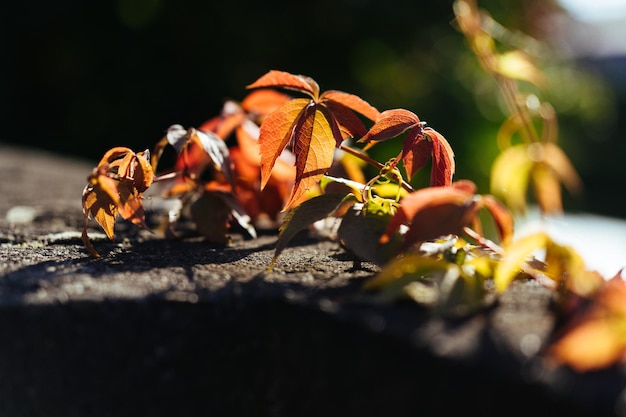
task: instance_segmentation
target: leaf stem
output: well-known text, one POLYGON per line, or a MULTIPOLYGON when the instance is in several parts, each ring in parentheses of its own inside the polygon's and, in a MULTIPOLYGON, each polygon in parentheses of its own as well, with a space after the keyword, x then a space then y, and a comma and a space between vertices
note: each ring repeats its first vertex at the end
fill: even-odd
MULTIPOLYGON (((357 150, 346 145, 342 144, 339 149, 347 153, 360 159, 373 166, 379 170, 384 169, 385 165, 371 158, 367 155, 357 150)), ((408 193, 416 191, 409 183, 402 179, 401 184, 402 188, 406 190, 408 193)))
POLYGON ((163 181, 175 178, 181 175, 181 173, 176 171, 172 171, 174 172, 171 172, 159 175, 154 177, 153 182, 156 182, 163 181))

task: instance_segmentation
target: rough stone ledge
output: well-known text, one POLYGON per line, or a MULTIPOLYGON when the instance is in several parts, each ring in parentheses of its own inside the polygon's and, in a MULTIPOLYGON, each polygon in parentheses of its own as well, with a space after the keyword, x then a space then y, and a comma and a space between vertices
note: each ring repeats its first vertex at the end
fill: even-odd
MULTIPOLYGON (((260 276, 245 283, 227 285, 209 297, 200 296, 191 302, 168 300, 160 294, 137 298, 0 307, 0 334, 5 335, 0 350, 0 416, 109 416, 236 415, 285 416, 350 415, 437 416, 469 413, 484 416, 612 416, 624 382, 623 374, 614 371, 582 376, 564 370, 548 371, 532 360, 524 361, 488 325, 499 310, 456 323, 433 318, 413 306, 380 307, 335 304, 336 290, 319 297, 303 296, 296 285, 268 284, 260 276), (283 292, 266 286, 283 286, 283 292)), ((518 294, 526 292, 520 284, 518 294)))
POLYGON ((320 415, 399 416, 437 416, 471 414, 486 416, 626 416, 626 373, 622 367, 580 375, 565 368, 547 369, 537 355, 556 324, 550 301, 550 292, 533 282, 517 282, 494 307, 465 320, 442 320, 411 304, 381 305, 360 302, 353 298, 363 280, 376 272, 371 264, 354 271, 352 261, 333 243, 300 238, 284 253, 271 274, 266 271, 276 236, 264 236, 253 241, 239 240, 229 249, 191 240, 174 242, 134 237, 110 244, 94 232, 96 246, 107 256, 97 261, 88 257, 77 234, 81 224, 80 190, 91 165, 43 153, 0 146, 0 280, 0 415, 10 417, 35 416, 170 416, 177 415, 316 416, 320 415))

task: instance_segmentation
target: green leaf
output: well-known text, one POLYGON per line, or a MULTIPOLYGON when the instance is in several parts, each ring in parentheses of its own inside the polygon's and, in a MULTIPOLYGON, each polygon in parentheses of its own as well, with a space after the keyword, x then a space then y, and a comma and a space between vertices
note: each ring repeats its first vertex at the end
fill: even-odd
MULTIPOLYGON (((390 262, 378 273, 364 284, 364 290, 369 291, 377 291, 378 295, 377 300, 391 302, 408 295, 405 291, 405 287, 413 282, 419 282, 436 291, 436 289, 431 287, 436 276, 443 274, 447 271, 450 266, 449 262, 428 257, 418 254, 408 254, 390 262)), ((422 285, 420 289, 425 289, 422 285)))
POLYGON ((351 252, 360 259, 382 265, 392 257, 401 241, 399 235, 394 235, 392 240, 384 245, 378 243, 384 231, 391 216, 390 214, 372 214, 372 212, 365 209, 360 210, 353 206, 342 218, 341 224, 338 230, 338 237, 343 245, 351 252))
POLYGON ((280 228, 279 235, 276 245, 274 256, 268 269, 271 270, 281 252, 285 249, 289 241, 299 232, 317 221, 325 218, 332 214, 345 200, 351 198, 350 195, 331 193, 333 194, 324 194, 317 196, 305 201, 291 210, 285 218, 280 228))

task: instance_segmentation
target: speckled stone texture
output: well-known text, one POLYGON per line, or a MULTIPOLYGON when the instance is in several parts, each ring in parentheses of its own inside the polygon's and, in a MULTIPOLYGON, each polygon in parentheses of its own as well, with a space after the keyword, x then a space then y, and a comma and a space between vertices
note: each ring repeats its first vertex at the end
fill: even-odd
POLYGON ((90 233, 103 259, 91 259, 82 247, 80 194, 92 164, 45 153, 0 145, 0 417, 34 416, 305 416, 334 415, 381 416, 611 416, 626 415, 626 378, 622 367, 582 375, 562 367, 546 367, 540 353, 559 323, 552 308, 550 292, 534 282, 517 282, 493 307, 463 320, 438 319, 414 304, 376 305, 357 298, 362 282, 376 272, 376 266, 365 263, 355 270, 353 260, 335 243, 300 235, 280 258, 272 272, 267 271, 276 236, 269 232, 252 241, 236 236, 230 247, 218 247, 196 239, 168 241, 122 229, 117 242, 108 242, 95 227, 90 233))

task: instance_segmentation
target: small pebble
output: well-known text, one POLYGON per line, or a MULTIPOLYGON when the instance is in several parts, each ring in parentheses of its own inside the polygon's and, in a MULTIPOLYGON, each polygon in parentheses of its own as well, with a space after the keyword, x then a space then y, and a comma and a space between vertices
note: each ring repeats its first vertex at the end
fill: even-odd
POLYGON ((27 206, 14 206, 8 210, 6 216, 6 220, 11 224, 27 224, 32 222, 35 218, 37 214, 37 210, 33 207, 27 206))

